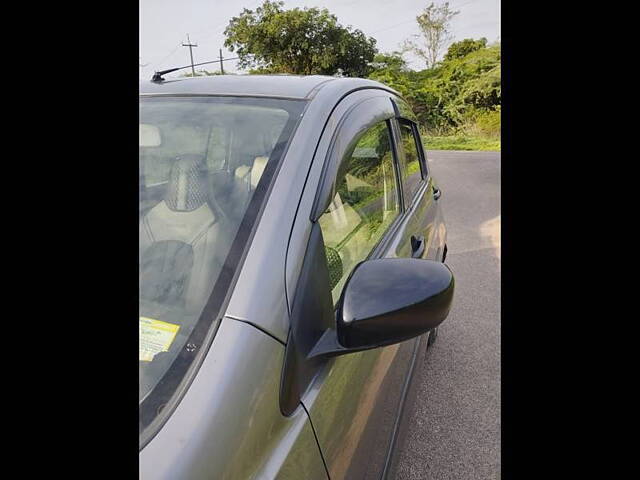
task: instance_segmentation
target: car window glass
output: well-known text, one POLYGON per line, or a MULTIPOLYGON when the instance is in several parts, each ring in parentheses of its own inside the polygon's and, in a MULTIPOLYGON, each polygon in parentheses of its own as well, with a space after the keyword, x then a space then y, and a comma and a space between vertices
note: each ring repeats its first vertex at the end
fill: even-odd
POLYGON ((368 256, 384 234, 388 227, 399 214, 399 206, 396 180, 390 136, 386 122, 381 122, 365 132, 350 155, 340 169, 342 177, 337 180, 336 193, 332 202, 319 220, 323 234, 329 269, 333 300, 335 304, 340 296, 342 288, 349 274, 357 264, 368 256))
POLYGON ((405 195, 407 205, 410 203, 419 187, 423 176, 421 168, 421 164, 413 128, 411 123, 402 120, 398 122, 401 139, 401 147, 403 154, 400 164, 402 173, 403 183, 403 188, 405 195))

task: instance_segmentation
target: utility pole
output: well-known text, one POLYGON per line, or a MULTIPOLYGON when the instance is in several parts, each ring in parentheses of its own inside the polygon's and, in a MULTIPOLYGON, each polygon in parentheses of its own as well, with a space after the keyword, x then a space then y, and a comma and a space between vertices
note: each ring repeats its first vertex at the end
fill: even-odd
POLYGON ((196 47, 199 45, 195 44, 192 44, 190 41, 189 34, 187 34, 187 44, 183 43, 182 42, 182 46, 188 46, 190 51, 191 65, 193 77, 195 77, 194 61, 193 60, 192 47, 196 47))
POLYGON ((223 61, 222 51, 223 50, 219 49, 220 66, 221 74, 225 75, 224 74, 223 61))

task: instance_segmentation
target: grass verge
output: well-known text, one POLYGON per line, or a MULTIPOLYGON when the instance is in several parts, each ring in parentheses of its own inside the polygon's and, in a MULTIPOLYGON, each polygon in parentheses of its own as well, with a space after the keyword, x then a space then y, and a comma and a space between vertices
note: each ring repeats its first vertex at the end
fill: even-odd
POLYGON ((479 151, 501 151, 501 144, 499 138, 493 138, 469 136, 429 136, 423 135, 422 139, 425 149, 430 150, 456 150, 479 151))

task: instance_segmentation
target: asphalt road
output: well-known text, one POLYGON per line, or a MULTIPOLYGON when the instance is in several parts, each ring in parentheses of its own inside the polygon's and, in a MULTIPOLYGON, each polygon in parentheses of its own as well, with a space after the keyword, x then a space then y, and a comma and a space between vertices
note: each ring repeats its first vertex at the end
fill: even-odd
POLYGON ((479 480, 500 479, 500 152, 471 152, 429 151, 428 156, 430 167, 442 192, 441 200, 448 229, 448 254, 446 262, 455 274, 456 288, 453 307, 447 320, 441 325, 436 343, 419 359, 407 405, 398 445, 399 451, 394 477, 398 479, 479 480))

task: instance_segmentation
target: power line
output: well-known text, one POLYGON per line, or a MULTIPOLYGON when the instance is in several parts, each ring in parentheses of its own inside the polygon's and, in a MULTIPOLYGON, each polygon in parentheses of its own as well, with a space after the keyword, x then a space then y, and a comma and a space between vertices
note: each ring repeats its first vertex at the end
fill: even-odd
MULTIPOLYGON (((217 29, 228 24, 229 20, 228 20, 213 26, 215 27, 206 27, 197 31, 196 33, 200 33, 211 29, 213 32, 209 34, 202 38, 201 37, 201 41, 204 39, 208 39, 212 36, 217 33, 217 29)), ((247 8, 254 8, 258 6, 262 1, 263 0, 259 0, 251 7, 244 7, 247 8)))
MULTIPOLYGON (((414 15, 412 18, 393 25, 376 30, 369 33, 372 34, 377 33, 383 31, 391 29, 404 24, 412 22, 417 20, 416 19, 417 15, 414 15)), ((453 5, 454 8, 459 8, 474 2, 474 0, 471 0, 467 2, 459 5, 453 5)))
MULTIPOLYGON (((195 64, 195 66, 197 66, 215 63, 220 63, 220 66, 221 74, 224 74, 224 70, 223 63, 224 61, 237 60, 240 58, 239 57, 235 57, 225 58, 222 57, 222 49, 219 49, 219 55, 220 53, 219 59, 211 61, 195 64)), ((177 69, 183 68, 187 68, 185 67, 180 67, 177 69)))
POLYGON ((179 49, 181 45, 181 43, 179 42, 172 51, 161 60, 160 61, 152 62, 149 64, 159 66, 177 51, 178 47, 179 49))
POLYGON ((416 21, 415 19, 416 17, 415 16, 410 19, 391 26, 376 30, 372 32, 369 33, 372 34, 391 29, 396 27, 410 22, 414 22, 416 21))

